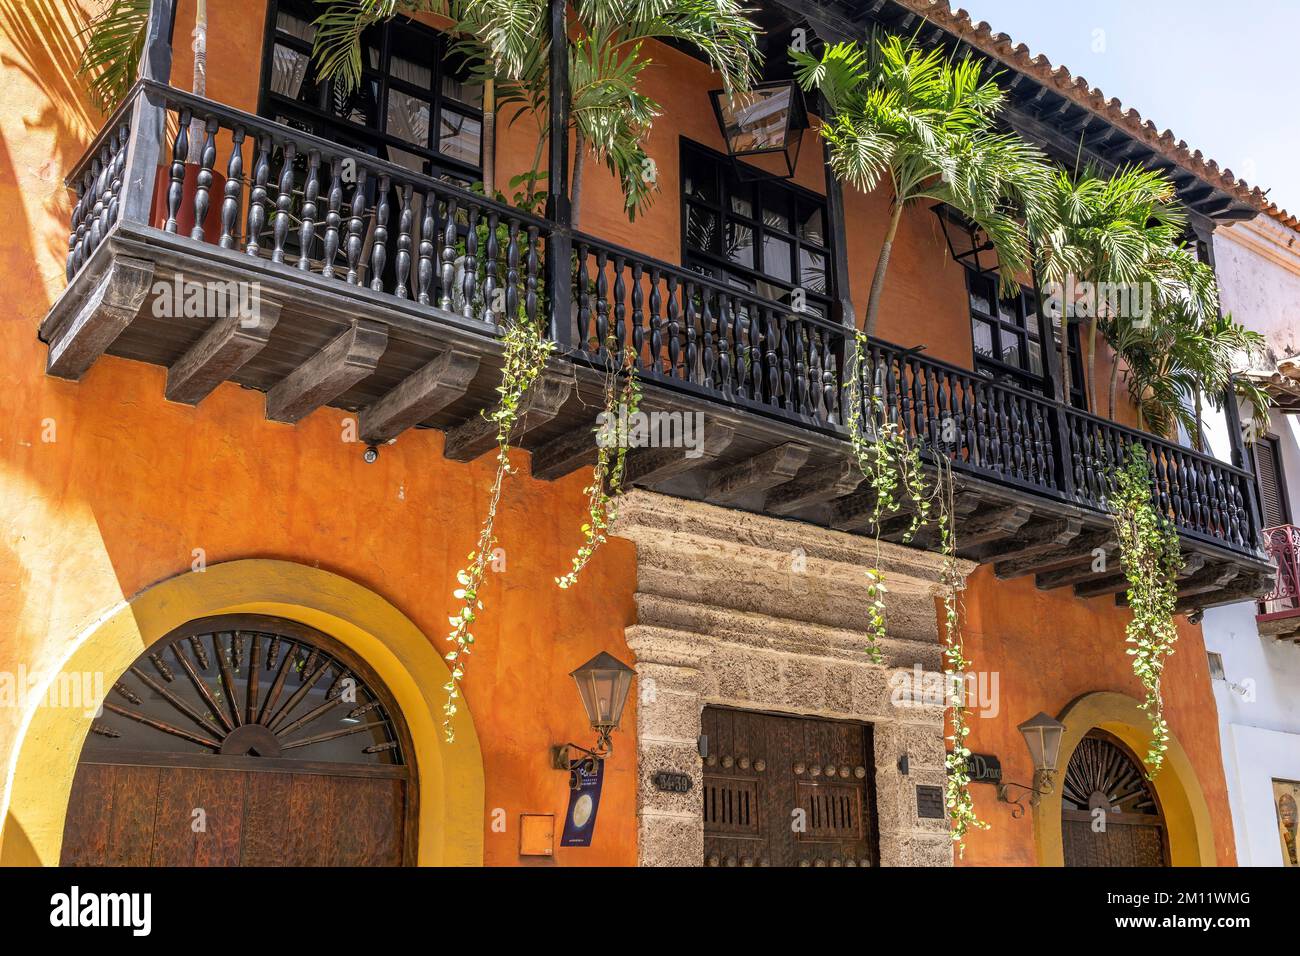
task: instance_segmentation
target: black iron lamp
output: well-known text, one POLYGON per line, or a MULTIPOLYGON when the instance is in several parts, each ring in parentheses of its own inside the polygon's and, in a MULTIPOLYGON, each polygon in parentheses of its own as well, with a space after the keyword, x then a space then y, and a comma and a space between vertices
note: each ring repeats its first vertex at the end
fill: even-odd
POLYGON ((738 177, 745 180, 768 179, 788 179, 794 176, 804 132, 809 126, 802 92, 794 80, 760 83, 743 92, 715 90, 710 93, 716 117, 728 154, 732 158, 738 177))
POLYGON ((1041 796, 1052 793, 1062 737, 1066 725, 1046 714, 1041 712, 1017 726, 1030 752, 1034 769, 1033 786, 1011 783, 1001 784, 998 789, 998 800, 1016 805, 1011 815, 1016 818, 1023 815, 1025 808, 1024 801, 1027 796, 1030 806, 1037 806, 1041 796), (1024 792, 1014 800, 1009 793, 1012 786, 1024 792))
POLYGON ((619 725, 635 671, 608 653, 603 651, 571 673, 590 723, 597 734, 597 741, 591 750, 572 743, 552 747, 552 759, 555 769, 571 770, 572 750, 583 754, 590 760, 607 758, 613 751, 609 736, 619 725))
POLYGON ((997 274, 1000 264, 999 256, 993 243, 982 228, 955 209, 940 202, 933 207, 942 227, 953 260, 982 275, 992 276, 997 274))

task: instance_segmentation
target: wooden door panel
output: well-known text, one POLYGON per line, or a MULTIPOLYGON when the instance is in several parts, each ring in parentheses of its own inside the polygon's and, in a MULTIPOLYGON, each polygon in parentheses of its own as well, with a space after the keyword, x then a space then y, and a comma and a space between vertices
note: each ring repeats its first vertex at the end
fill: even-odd
POLYGON ((181 768, 165 768, 160 775, 152 841, 151 866, 238 866, 245 800, 246 774, 181 768), (203 829, 195 831, 195 809, 202 810, 203 829))
POLYGON ((709 741, 709 756, 705 759, 703 806, 706 864, 722 866, 789 866, 870 865, 875 860, 871 791, 865 768, 871 767, 869 729, 863 725, 707 707, 702 716, 702 728, 709 741), (796 829, 796 811, 802 811, 803 830, 796 829))

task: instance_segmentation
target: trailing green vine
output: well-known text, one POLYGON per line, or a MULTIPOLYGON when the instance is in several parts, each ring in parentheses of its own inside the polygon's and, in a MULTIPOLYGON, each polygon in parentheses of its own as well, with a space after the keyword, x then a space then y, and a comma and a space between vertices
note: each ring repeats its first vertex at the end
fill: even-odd
POLYGON ((1134 443, 1129 450, 1128 461, 1115 472, 1111 509, 1124 571, 1129 586, 1127 594, 1132 618, 1126 628, 1127 653, 1133 657, 1133 670, 1146 691, 1141 708, 1149 715, 1153 737, 1145 759, 1148 779, 1153 779, 1162 767, 1169 736, 1168 726, 1164 717, 1161 678, 1166 659, 1173 653, 1178 634, 1174 620, 1177 601, 1177 576, 1182 567, 1181 549, 1174 525, 1154 507, 1151 476, 1144 447, 1134 443))
POLYGON ((571 571, 554 580, 560 588, 566 589, 576 584, 579 574, 587 565, 596 551, 606 540, 606 531, 616 516, 617 500, 621 493, 627 453, 627 437, 623 432, 622 423, 638 413, 641 399, 641 388, 636 369, 636 352, 629 346, 623 353, 621 363, 610 363, 605 380, 603 410, 597 425, 598 458, 593 470, 591 484, 584 490, 588 497, 587 522, 580 528, 585 538, 572 560, 571 571), (622 387, 618 387, 620 364, 623 368, 622 387))
POLYGON ((489 494, 488 507, 475 547, 468 555, 468 565, 456 573, 458 586, 453 595, 461 604, 460 610, 448 619, 452 629, 446 639, 455 646, 445 656, 450 666, 450 679, 444 686, 448 696, 444 708, 443 734, 449 743, 455 740, 453 720, 460 695, 460 683, 464 675, 465 659, 471 652, 475 639, 470 629, 483 607, 480 591, 497 542, 494 527, 505 477, 513 472, 509 459, 510 438, 515 425, 522 414, 526 413, 525 398, 543 369, 554 344, 542 336, 537 325, 520 315, 507 325, 503 338, 504 353, 501 382, 497 389, 501 397, 493 411, 485 414, 496 426, 496 471, 489 494))
MULTIPOLYGON (((848 429, 856 460, 874 495, 871 518, 875 529, 876 565, 867 570, 867 653, 874 663, 884 663, 881 641, 887 636, 886 577, 880 569, 882 521, 899 514, 911 515, 901 540, 909 543, 933 520, 943 561, 941 576, 944 625, 944 687, 952 747, 945 756, 945 798, 951 836, 963 856, 967 832, 988 827, 976 814, 970 786, 967 709, 965 705, 965 675, 971 666, 964 653, 960 596, 965 580, 958 565, 951 461, 941 449, 934 454, 935 474, 933 484, 926 478, 919 445, 910 439, 904 427, 887 413, 881 393, 884 383, 874 383, 870 401, 864 401, 860 373, 851 377, 848 429), (869 421, 863 414, 869 408, 869 421)), ((857 370, 866 369, 866 336, 857 334, 855 362, 857 370)))

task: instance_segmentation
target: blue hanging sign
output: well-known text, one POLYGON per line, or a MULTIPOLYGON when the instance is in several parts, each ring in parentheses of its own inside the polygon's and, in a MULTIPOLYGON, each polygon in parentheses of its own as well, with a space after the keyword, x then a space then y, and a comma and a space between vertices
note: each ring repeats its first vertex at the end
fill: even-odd
POLYGON ((603 783, 603 759, 584 759, 570 761, 571 779, 577 785, 571 788, 563 833, 560 843, 561 847, 587 847, 591 845, 603 783))

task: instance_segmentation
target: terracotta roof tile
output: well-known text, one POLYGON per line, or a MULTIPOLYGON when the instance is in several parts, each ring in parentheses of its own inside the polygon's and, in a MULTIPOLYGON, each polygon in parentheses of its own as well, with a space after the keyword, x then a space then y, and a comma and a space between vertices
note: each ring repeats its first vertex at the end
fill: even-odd
POLYGON ((1235 177, 1230 169, 1223 168, 1175 136, 1170 130, 1160 131, 1151 120, 1144 120, 1136 109, 1127 108, 1116 98, 1107 99, 1100 89, 1090 87, 1085 77, 1073 77, 1065 66, 1054 67, 1043 54, 1033 55, 1025 43, 1012 44, 1012 40, 1006 33, 994 33, 990 25, 982 21, 975 23, 964 9, 953 10, 947 0, 893 0, 899 5, 927 19, 1011 68, 1028 76, 1127 132, 1148 147, 1229 195, 1292 229, 1300 229, 1300 219, 1269 200, 1263 190, 1235 177))

